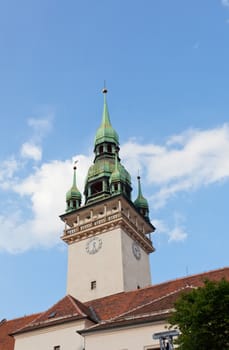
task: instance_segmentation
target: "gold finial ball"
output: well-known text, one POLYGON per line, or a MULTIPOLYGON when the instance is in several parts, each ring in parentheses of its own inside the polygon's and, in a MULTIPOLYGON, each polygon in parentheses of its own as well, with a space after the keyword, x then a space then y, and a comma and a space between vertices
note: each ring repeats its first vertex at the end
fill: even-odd
POLYGON ((105 88, 103 88, 102 93, 105 94, 109 91, 105 88))

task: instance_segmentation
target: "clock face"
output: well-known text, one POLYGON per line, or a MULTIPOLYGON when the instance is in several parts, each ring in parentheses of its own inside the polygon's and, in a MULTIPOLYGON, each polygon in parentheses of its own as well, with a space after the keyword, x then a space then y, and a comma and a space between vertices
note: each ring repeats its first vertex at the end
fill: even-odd
POLYGON ((140 260, 141 256, 141 252, 140 248, 136 242, 133 242, 132 246, 132 250, 134 255, 137 260, 140 260))
POLYGON ((102 239, 97 237, 95 237, 91 238, 88 242, 87 240, 86 246, 86 249, 87 253, 91 254, 95 254, 96 253, 101 249, 102 245, 102 239))

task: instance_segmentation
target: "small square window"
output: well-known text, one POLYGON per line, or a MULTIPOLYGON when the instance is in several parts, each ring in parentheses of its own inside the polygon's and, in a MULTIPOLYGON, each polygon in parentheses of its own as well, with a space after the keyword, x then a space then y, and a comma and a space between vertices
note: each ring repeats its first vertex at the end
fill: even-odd
POLYGON ((96 281, 91 281, 91 290, 96 289, 96 281))

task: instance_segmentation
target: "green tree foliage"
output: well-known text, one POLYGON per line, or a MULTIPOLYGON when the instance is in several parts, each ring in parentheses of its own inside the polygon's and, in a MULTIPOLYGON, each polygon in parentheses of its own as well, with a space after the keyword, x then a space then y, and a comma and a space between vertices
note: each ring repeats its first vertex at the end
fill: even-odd
POLYGON ((185 350, 229 350, 229 282, 224 279, 218 282, 205 281, 205 285, 201 288, 193 289, 191 292, 182 294, 175 304, 175 311, 170 318, 169 321, 172 326, 177 326, 181 333, 177 341, 178 349, 185 350))

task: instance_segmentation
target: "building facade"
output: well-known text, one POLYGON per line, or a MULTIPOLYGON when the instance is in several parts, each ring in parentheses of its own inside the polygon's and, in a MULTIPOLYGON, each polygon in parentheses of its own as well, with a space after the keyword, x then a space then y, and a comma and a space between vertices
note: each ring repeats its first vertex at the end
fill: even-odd
POLYGON ((131 176, 122 164, 119 155, 119 143, 118 134, 111 125, 106 98, 107 90, 103 89, 104 101, 102 120, 101 124, 96 133, 94 148, 94 161, 89 169, 85 183, 84 194, 85 201, 82 205, 82 194, 77 187, 77 178, 76 165, 73 170, 73 183, 66 195, 66 212, 60 216, 65 226, 62 239, 68 246, 67 294, 63 298, 44 312, 8 321, 3 319, 0 323, 0 350, 106 350, 155 350, 160 348, 158 339, 153 339, 153 334, 164 331, 167 324, 167 319, 173 309, 174 302, 180 294, 202 285, 205 279, 219 280, 224 277, 229 280, 229 269, 225 268, 201 274, 186 277, 156 285, 151 285, 151 278, 149 256, 154 250, 151 234, 156 230, 150 221, 148 203, 142 192, 140 177, 137 178, 138 186, 138 194, 136 199, 132 200, 132 187, 131 176))
POLYGON ((74 167, 73 184, 66 196, 67 209, 65 214, 61 215, 66 227, 62 238, 68 245, 68 262, 67 293, 82 301, 86 301, 120 292, 127 291, 149 286, 151 282, 149 255, 154 250, 150 234, 155 230, 149 219, 149 209, 147 200, 143 197, 141 188, 140 177, 138 177, 138 197, 132 202, 131 193, 132 189, 131 176, 121 163, 119 155, 119 141, 118 134, 111 125, 106 98, 107 89, 104 89, 104 104, 101 124, 96 133, 94 145, 94 161, 88 172, 85 184, 85 202, 82 206, 82 196, 77 187, 76 180, 76 167, 74 167))

